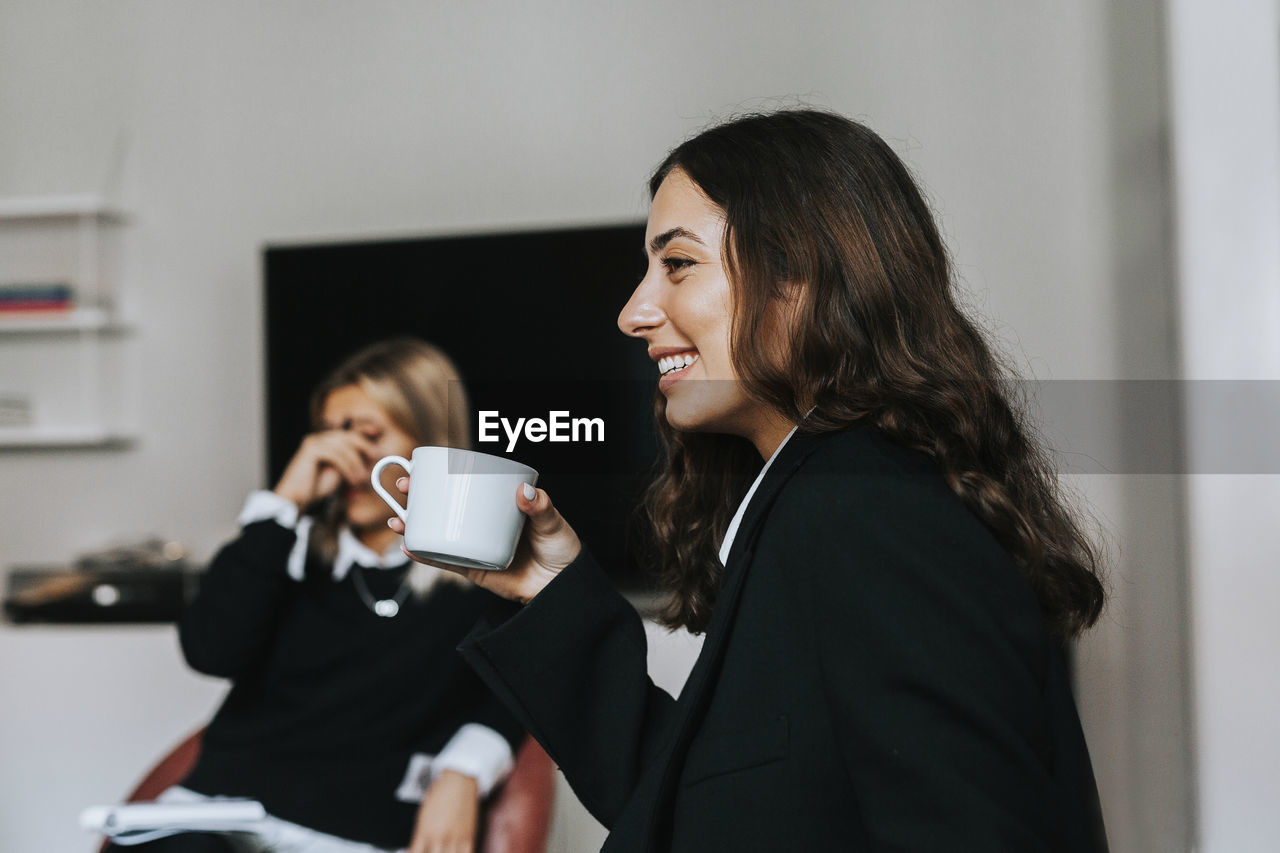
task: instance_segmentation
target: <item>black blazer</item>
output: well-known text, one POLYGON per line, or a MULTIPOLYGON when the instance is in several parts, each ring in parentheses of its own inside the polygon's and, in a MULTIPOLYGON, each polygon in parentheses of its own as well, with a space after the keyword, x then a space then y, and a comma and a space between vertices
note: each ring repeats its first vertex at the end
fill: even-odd
POLYGON ((482 623, 464 640, 461 651, 558 763, 586 808, 611 830, 605 851, 1017 851, 1104 851, 1106 847, 1096 789, 1060 648, 1043 628, 1035 597, 1001 546, 953 494, 928 458, 893 445, 872 431, 859 429, 825 436, 794 436, 782 449, 748 506, 728 561, 704 647, 677 702, 647 678, 643 624, 585 552, 527 606, 498 628, 482 623))

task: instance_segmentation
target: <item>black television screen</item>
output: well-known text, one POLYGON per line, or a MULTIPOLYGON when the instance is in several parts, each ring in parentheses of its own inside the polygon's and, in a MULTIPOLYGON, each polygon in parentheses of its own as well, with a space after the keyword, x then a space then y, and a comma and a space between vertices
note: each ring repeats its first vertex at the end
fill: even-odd
POLYGON ((473 448, 514 458, 539 470, 539 481, 621 588, 639 591, 649 587, 648 571, 639 566, 628 525, 657 452, 651 417, 656 373, 642 342, 624 337, 615 320, 644 271, 643 224, 512 233, 273 246, 264 251, 267 444, 269 478, 277 480, 308 428, 308 400, 312 389, 337 363, 362 346, 387 337, 411 335, 438 345, 455 360, 471 398, 473 448), (519 441, 514 448, 490 414, 488 435, 497 442, 480 443, 476 413, 489 411, 513 423, 520 417, 548 420, 553 411, 604 421, 603 441, 570 443, 519 441))

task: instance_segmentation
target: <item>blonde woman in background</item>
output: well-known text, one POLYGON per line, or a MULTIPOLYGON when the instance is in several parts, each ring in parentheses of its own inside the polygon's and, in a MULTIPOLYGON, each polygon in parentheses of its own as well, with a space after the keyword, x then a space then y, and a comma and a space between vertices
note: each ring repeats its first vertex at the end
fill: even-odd
POLYGON ((161 795, 163 801, 193 801, 222 795, 260 800, 271 817, 260 833, 228 835, 185 833, 130 850, 364 851, 409 849, 413 853, 473 850, 480 801, 509 772, 522 730, 455 653, 455 646, 494 596, 435 568, 410 564, 387 521, 392 512, 370 487, 371 465, 384 455, 408 455, 418 445, 468 446, 468 411, 456 369, 441 351, 421 341, 400 338, 372 345, 347 359, 322 382, 312 397, 313 432, 306 436, 274 489, 251 494, 240 516, 241 534, 219 552, 180 624, 182 650, 193 669, 232 680, 232 689, 204 734, 199 762, 181 785, 161 795))

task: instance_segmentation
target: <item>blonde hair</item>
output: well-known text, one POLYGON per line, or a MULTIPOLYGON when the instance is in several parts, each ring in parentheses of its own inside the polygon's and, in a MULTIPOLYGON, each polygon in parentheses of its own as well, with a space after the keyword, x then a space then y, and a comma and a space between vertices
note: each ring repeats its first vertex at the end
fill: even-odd
MULTIPOLYGON (((417 446, 446 446, 470 450, 469 419, 470 405, 462 380, 454 364, 442 350, 421 340, 406 337, 386 340, 367 346, 348 357, 326 376, 313 392, 310 402, 312 429, 324 429, 323 410, 328 396, 338 389, 354 385, 360 387, 417 446)), ((329 563, 336 557, 338 532, 345 520, 345 508, 338 498, 324 502, 315 514, 316 520, 309 547, 314 555, 329 563)), ((432 573, 430 567, 414 564, 409 584, 420 594, 428 587, 432 573)), ((466 582, 459 574, 443 571, 440 578, 466 582)))
POLYGON ((439 348, 418 339, 398 338, 372 344, 350 356, 330 373, 313 392, 310 405, 313 429, 325 428, 322 416, 325 401, 334 390, 352 385, 359 386, 383 409, 398 427, 412 437, 417 445, 448 446, 469 450, 469 402, 458 371, 450 359, 439 348))

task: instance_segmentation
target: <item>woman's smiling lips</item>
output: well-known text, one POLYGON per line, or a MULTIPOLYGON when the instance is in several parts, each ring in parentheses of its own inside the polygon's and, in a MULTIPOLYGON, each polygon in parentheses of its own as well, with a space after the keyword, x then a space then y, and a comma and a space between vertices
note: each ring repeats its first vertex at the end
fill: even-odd
POLYGON ((685 377, 686 370, 699 360, 699 355, 696 349, 670 347, 650 349, 649 354, 650 358, 656 362, 660 371, 659 390, 664 392, 674 384, 685 377))

